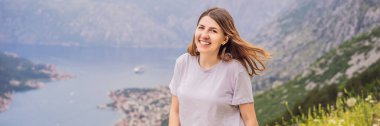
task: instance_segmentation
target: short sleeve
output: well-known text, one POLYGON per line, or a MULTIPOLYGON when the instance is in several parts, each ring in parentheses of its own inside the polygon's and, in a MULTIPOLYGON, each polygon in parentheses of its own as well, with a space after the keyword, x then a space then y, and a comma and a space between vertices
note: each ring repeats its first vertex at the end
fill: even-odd
POLYGON ((236 79, 234 84, 233 87, 233 92, 232 105, 238 105, 248 103, 250 103, 254 101, 253 97, 253 93, 252 88, 251 78, 245 70, 242 70, 235 75, 236 79))
POLYGON ((184 58, 184 55, 181 55, 181 56, 177 58, 174 69, 173 75, 169 85, 169 87, 171 94, 177 96, 177 90, 178 86, 180 83, 182 75, 184 63, 183 64, 184 60, 183 62, 184 58))

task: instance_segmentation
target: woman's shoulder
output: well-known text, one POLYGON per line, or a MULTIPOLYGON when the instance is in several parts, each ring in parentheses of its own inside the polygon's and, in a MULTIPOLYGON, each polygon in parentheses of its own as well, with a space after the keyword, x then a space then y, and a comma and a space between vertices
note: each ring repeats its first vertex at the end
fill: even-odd
POLYGON ((245 68, 240 61, 239 61, 235 59, 230 60, 232 61, 227 62, 227 65, 229 69, 234 71, 237 72, 244 70, 245 70, 245 68))
POLYGON ((195 57, 196 56, 192 56, 188 53, 183 53, 185 54, 181 54, 176 60, 176 63, 185 64, 183 63, 190 62, 188 61, 195 57))

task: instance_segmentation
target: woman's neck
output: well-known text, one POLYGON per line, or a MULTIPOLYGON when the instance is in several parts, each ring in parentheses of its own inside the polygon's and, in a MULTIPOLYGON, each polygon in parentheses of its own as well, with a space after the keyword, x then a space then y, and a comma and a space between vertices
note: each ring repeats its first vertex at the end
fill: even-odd
POLYGON ((203 54, 203 53, 199 55, 199 62, 200 66, 204 69, 206 69, 206 70, 211 68, 219 62, 219 61, 217 53, 215 54, 203 54))

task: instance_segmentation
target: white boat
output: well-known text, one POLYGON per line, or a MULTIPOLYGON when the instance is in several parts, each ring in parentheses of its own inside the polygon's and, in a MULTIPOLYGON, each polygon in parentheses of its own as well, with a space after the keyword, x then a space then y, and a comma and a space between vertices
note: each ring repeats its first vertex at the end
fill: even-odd
POLYGON ((135 67, 134 68, 133 70, 135 74, 140 74, 144 73, 145 69, 144 65, 140 65, 135 67))

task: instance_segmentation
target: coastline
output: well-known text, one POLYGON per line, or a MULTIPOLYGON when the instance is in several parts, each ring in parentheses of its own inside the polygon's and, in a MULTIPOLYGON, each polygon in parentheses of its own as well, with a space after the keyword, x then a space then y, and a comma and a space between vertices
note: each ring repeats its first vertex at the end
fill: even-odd
POLYGON ((168 119, 170 98, 171 95, 168 87, 162 86, 154 88, 129 88, 112 91, 108 91, 108 96, 113 102, 109 103, 96 106, 98 109, 116 111, 122 113, 123 117, 116 122, 115 125, 118 126, 142 125, 157 126, 162 125, 162 121, 168 119))

